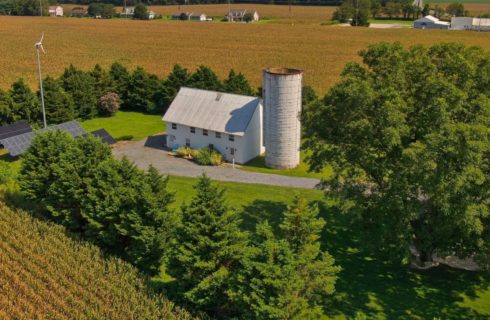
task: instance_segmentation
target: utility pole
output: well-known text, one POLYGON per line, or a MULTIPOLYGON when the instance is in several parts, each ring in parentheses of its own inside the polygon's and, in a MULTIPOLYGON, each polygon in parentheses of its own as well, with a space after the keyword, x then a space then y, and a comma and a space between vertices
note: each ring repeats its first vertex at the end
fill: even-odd
POLYGON ((356 0, 356 4, 355 15, 355 26, 358 26, 358 0, 356 0))
POLYGON ((40 16, 42 17, 43 16, 42 9, 42 0, 39 1, 40 7, 40 16))

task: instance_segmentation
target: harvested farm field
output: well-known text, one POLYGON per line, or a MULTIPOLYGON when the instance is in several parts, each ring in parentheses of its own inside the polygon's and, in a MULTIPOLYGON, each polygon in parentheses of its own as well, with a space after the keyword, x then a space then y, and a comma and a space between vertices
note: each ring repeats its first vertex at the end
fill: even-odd
MULTIPOLYGON (((131 68, 139 65, 161 76, 165 76, 177 62, 190 70, 202 64, 210 67, 223 78, 232 68, 245 74, 255 87, 261 83, 261 71, 264 67, 285 66, 303 69, 305 73, 305 84, 310 85, 322 94, 337 81, 344 66, 348 61, 359 60, 357 53, 371 44, 383 41, 390 42, 399 41, 405 45, 422 44, 429 45, 439 42, 461 42, 467 45, 478 45, 490 51, 490 38, 487 33, 438 30, 388 29, 357 28, 321 25, 321 20, 328 21, 333 7, 293 7, 293 18, 289 20, 287 6, 263 6, 270 7, 272 17, 277 15, 277 19, 251 24, 218 22, 138 21, 119 19, 99 20, 84 18, 18 17, 0 17, 0 88, 7 89, 14 80, 22 77, 36 88, 37 74, 34 45, 41 33, 45 33, 45 46, 47 53, 42 57, 44 74, 58 76, 70 63, 84 69, 92 69, 97 62, 106 68, 116 60, 131 68)), ((225 5, 206 6, 208 12, 223 12, 225 5)), ((169 12, 175 11, 178 7, 160 7, 169 12)))

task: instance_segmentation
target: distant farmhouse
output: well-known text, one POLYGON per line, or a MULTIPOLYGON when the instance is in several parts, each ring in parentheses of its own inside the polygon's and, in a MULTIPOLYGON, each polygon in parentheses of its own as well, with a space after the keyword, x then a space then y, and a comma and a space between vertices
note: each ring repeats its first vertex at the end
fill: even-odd
MULTIPOLYGON (((120 12, 120 17, 123 18, 133 18, 135 8, 133 7, 125 7, 124 9, 123 7, 121 14, 120 12)), ((151 19, 155 19, 156 15, 156 13, 152 11, 148 11, 148 19, 153 20, 151 19)))
POLYGON ((180 12, 178 13, 176 13, 171 16, 172 20, 184 20, 203 21, 208 21, 208 18, 206 14, 204 13, 181 12, 180 12))
POLYGON ((226 14, 225 19, 232 22, 246 22, 247 15, 248 16, 250 16, 252 21, 254 22, 259 21, 259 15, 257 11, 251 11, 244 9, 242 10, 231 10, 226 14))
POLYGON ((484 18, 464 17, 452 17, 451 22, 451 30, 463 30, 484 31, 490 31, 490 18, 484 18))
POLYGON ((63 11, 63 7, 59 6, 49 6, 48 9, 49 15, 55 17, 62 17, 64 15, 63 11))
POLYGON ((414 23, 413 27, 417 29, 449 29, 450 25, 450 23, 448 22, 442 21, 430 15, 429 15, 422 18, 415 20, 414 23))
POLYGON ((73 8, 70 15, 73 17, 84 17, 88 15, 88 13, 86 9, 82 7, 76 7, 74 8, 73 8))
POLYGON ((167 129, 166 146, 171 149, 187 146, 193 149, 212 148, 220 152, 226 161, 244 164, 265 152, 265 160, 268 167, 280 169, 287 169, 296 167, 300 161, 301 127, 300 116, 301 112, 302 70, 279 68, 271 68, 263 71, 263 98, 205 90, 182 87, 163 117, 167 129))

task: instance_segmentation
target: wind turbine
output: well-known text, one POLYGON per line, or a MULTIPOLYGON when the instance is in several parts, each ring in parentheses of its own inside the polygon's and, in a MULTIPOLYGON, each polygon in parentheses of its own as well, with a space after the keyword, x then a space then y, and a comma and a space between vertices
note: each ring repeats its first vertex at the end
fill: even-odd
POLYGON ((47 128, 47 123, 46 118, 45 107, 43 91, 42 77, 41 70, 40 53, 40 49, 45 55, 46 53, 42 42, 44 37, 44 33, 42 33, 41 40, 40 38, 39 42, 35 43, 35 45, 37 56, 38 67, 39 79, 40 91, 42 107, 43 117, 44 128, 47 128))

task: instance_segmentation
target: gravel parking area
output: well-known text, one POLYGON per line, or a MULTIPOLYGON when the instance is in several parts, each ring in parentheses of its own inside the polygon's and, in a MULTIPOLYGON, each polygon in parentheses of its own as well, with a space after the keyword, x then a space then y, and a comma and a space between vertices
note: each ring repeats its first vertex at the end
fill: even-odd
POLYGON ((145 169, 152 165, 164 174, 180 176, 196 177, 200 175, 204 172, 211 178, 216 180, 263 184, 290 187, 307 188, 311 189, 316 188, 320 181, 319 179, 284 176, 280 175, 249 172, 244 171, 227 166, 214 167, 210 166, 200 166, 190 161, 183 159, 169 156, 163 146, 165 136, 161 134, 149 137, 145 140, 120 143, 114 147, 113 154, 118 158, 125 156, 139 167, 145 169))

